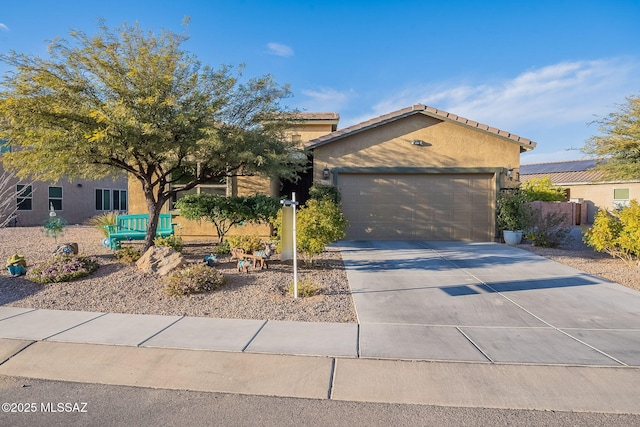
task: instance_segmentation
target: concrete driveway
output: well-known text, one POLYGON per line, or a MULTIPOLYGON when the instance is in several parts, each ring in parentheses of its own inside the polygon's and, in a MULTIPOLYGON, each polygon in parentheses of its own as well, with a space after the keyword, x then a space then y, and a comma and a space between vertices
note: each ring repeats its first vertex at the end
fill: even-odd
POLYGON ((396 358, 489 362, 619 366, 640 366, 640 292, 604 280, 517 248, 492 243, 376 241, 367 242, 343 241, 340 245, 360 324, 359 354, 363 357, 396 358))

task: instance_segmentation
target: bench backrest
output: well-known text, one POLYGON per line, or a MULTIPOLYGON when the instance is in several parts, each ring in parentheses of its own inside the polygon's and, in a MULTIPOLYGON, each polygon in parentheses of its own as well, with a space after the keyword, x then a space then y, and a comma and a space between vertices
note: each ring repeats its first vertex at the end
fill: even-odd
MULTIPOLYGON (((117 216, 117 229, 122 230, 126 230, 146 232, 148 221, 148 214, 130 214, 128 215, 123 215, 117 216)), ((171 214, 161 214, 160 213, 157 230, 169 230, 172 228, 171 221, 171 214)))

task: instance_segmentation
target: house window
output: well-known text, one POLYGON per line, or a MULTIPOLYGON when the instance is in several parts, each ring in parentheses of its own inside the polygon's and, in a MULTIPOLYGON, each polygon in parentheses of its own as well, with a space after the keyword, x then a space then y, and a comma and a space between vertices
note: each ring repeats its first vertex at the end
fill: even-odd
POLYGON ((62 211, 62 187, 56 187, 50 186, 48 192, 48 204, 49 208, 53 207, 53 210, 58 211, 62 211))
POLYGON ((614 189, 614 200, 613 204, 615 209, 620 209, 629 206, 630 196, 629 198, 630 193, 628 188, 623 189, 614 189))
MULTIPOLYGON (((228 192, 227 177, 219 179, 217 182, 205 184, 201 184, 192 189, 184 191, 181 191, 173 195, 171 206, 171 209, 175 209, 175 203, 181 198, 187 195, 192 194, 214 194, 222 196, 229 196, 228 192)), ((175 185, 174 189, 175 188, 179 188, 179 185, 175 185)))
POLYGON ((32 210, 33 189, 31 185, 25 185, 19 184, 16 186, 17 202, 17 210, 24 211, 28 211, 32 210))
POLYGON ((127 190, 113 189, 95 189, 95 209, 98 211, 125 211, 128 209, 127 196, 127 190))

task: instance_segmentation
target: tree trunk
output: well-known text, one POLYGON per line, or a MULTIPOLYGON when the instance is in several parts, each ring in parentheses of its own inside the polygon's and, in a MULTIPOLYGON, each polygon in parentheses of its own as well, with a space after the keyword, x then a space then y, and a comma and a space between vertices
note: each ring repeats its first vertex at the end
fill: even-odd
POLYGON ((157 201, 153 200, 153 197, 147 197, 147 201, 148 213, 149 217, 144 245, 143 252, 146 252, 150 247, 154 245, 154 240, 156 235, 161 209, 164 203, 161 199, 157 201))

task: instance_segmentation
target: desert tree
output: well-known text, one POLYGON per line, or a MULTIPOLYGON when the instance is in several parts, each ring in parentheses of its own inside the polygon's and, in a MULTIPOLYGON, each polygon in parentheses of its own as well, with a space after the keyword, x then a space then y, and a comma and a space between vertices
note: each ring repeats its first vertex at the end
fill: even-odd
POLYGON ((604 172, 609 179, 640 179, 640 95, 626 97, 626 104, 618 105, 618 109, 594 122, 599 125, 600 135, 591 136, 583 148, 583 152, 601 159, 597 167, 604 172))
POLYGON ((278 85, 270 75, 247 79, 242 77, 242 67, 220 66, 216 68, 202 65, 195 56, 181 48, 188 38, 184 33, 144 31, 136 24, 110 29, 100 20, 96 34, 91 36, 82 31, 70 31, 70 41, 55 38, 49 45, 49 56, 45 58, 13 52, 0 55, 0 60, 13 68, 4 77, 0 91, 0 136, 19 149, 4 155, 3 162, 21 177, 55 181, 64 176, 72 178, 96 178, 124 172, 141 186, 150 217, 145 243, 147 248, 153 244, 161 209, 177 192, 190 190, 201 184, 220 181, 226 177, 258 175, 291 179, 304 167, 306 156, 284 136, 295 115, 280 104, 291 94, 287 85, 278 85))

